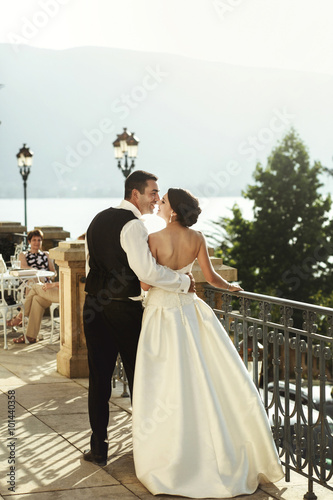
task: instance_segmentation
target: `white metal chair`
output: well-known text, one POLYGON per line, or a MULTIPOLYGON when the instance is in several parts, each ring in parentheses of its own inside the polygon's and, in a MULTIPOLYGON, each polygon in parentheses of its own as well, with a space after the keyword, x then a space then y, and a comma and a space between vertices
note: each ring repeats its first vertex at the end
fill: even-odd
MULTIPOLYGON (((0 301, 0 323, 3 323, 4 339, 4 349, 8 350, 7 337, 7 319, 12 318, 14 309, 15 311, 19 306, 22 310, 23 316, 22 324, 23 328, 23 334, 26 339, 25 333, 24 322, 24 304, 22 300, 20 300, 13 304, 8 304, 5 299, 5 290, 11 292, 13 285, 12 280, 8 280, 3 274, 0 274, 0 290, 1 294, 0 301)), ((17 296, 14 297, 17 298, 17 296)))
MULTIPOLYGON (((49 343, 52 343, 53 340, 54 326, 55 321, 59 322, 60 318, 54 316, 54 311, 58 308, 59 310, 59 303, 52 303, 50 306, 51 326, 51 331, 50 336, 49 343)), ((38 340, 43 340, 44 338, 44 336, 41 330, 40 330, 37 337, 38 340)))
POLYGON ((24 244, 23 242, 19 244, 16 244, 15 248, 14 255, 15 260, 19 260, 18 259, 19 254, 23 252, 24 248, 24 244))
POLYGON ((59 322, 60 318, 60 314, 59 317, 54 317, 54 312, 56 308, 60 313, 59 304, 60 303, 52 303, 50 307, 51 323, 51 331, 49 343, 52 343, 53 339, 54 327, 54 322, 57 321, 59 322))

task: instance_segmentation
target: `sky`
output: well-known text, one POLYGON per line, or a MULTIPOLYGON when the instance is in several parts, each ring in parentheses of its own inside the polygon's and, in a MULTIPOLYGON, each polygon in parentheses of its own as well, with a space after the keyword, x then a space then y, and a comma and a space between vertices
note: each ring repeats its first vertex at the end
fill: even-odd
POLYGON ((0 0, 2 15, 0 21, 0 43, 10 43, 17 51, 24 44, 57 50, 80 46, 96 46, 185 55, 191 58, 225 62, 236 65, 258 67, 270 67, 333 74, 333 32, 332 28, 333 0, 100 0, 0 0))

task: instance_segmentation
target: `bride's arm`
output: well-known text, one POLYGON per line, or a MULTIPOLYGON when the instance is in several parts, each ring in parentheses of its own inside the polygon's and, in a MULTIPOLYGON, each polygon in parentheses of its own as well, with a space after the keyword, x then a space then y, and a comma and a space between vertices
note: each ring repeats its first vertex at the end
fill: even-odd
POLYGON ((244 290, 237 285, 233 285, 224 279, 218 274, 215 271, 211 263, 209 256, 206 242, 204 236, 200 233, 198 233, 201 239, 201 243, 197 257, 198 262, 206 280, 210 284, 218 288, 226 289, 232 291, 239 291, 244 290))

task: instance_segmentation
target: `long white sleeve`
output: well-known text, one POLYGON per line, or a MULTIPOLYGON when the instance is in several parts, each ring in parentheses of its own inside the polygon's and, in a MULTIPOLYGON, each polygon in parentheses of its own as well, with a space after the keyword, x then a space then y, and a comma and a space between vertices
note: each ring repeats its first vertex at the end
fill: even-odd
POLYGON ((153 286, 176 292, 187 293, 190 286, 190 280, 189 276, 179 273, 161 265, 157 264, 155 259, 151 253, 148 244, 148 232, 142 221, 135 219, 127 223, 123 228, 120 235, 120 242, 123 249, 126 252, 130 268, 132 269, 141 281, 153 286))

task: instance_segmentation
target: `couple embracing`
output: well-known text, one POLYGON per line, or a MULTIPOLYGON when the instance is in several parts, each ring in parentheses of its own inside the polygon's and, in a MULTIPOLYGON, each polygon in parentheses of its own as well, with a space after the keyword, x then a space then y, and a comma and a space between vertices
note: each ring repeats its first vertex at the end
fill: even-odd
POLYGON ((228 283, 213 270, 203 234, 189 228, 196 222, 201 211, 197 199, 184 189, 172 188, 160 199, 156 175, 137 170, 126 179, 124 199, 118 207, 102 211, 92 221, 87 232, 87 272, 84 323, 89 365, 89 415, 92 432, 89 449, 82 457, 101 466, 106 465, 108 449, 107 434, 111 380, 117 357, 120 352, 128 380, 133 405, 133 447, 136 475, 152 494, 178 495, 196 498, 226 498, 255 492, 259 483, 280 480, 283 474, 266 414, 255 386, 228 335, 209 306, 196 296, 191 270, 196 258, 207 282, 217 287, 233 291, 242 290, 239 286, 228 283), (159 215, 166 221, 166 229, 149 235, 140 217, 152 213, 157 203, 159 215), (142 290, 148 290, 143 315, 142 290))

